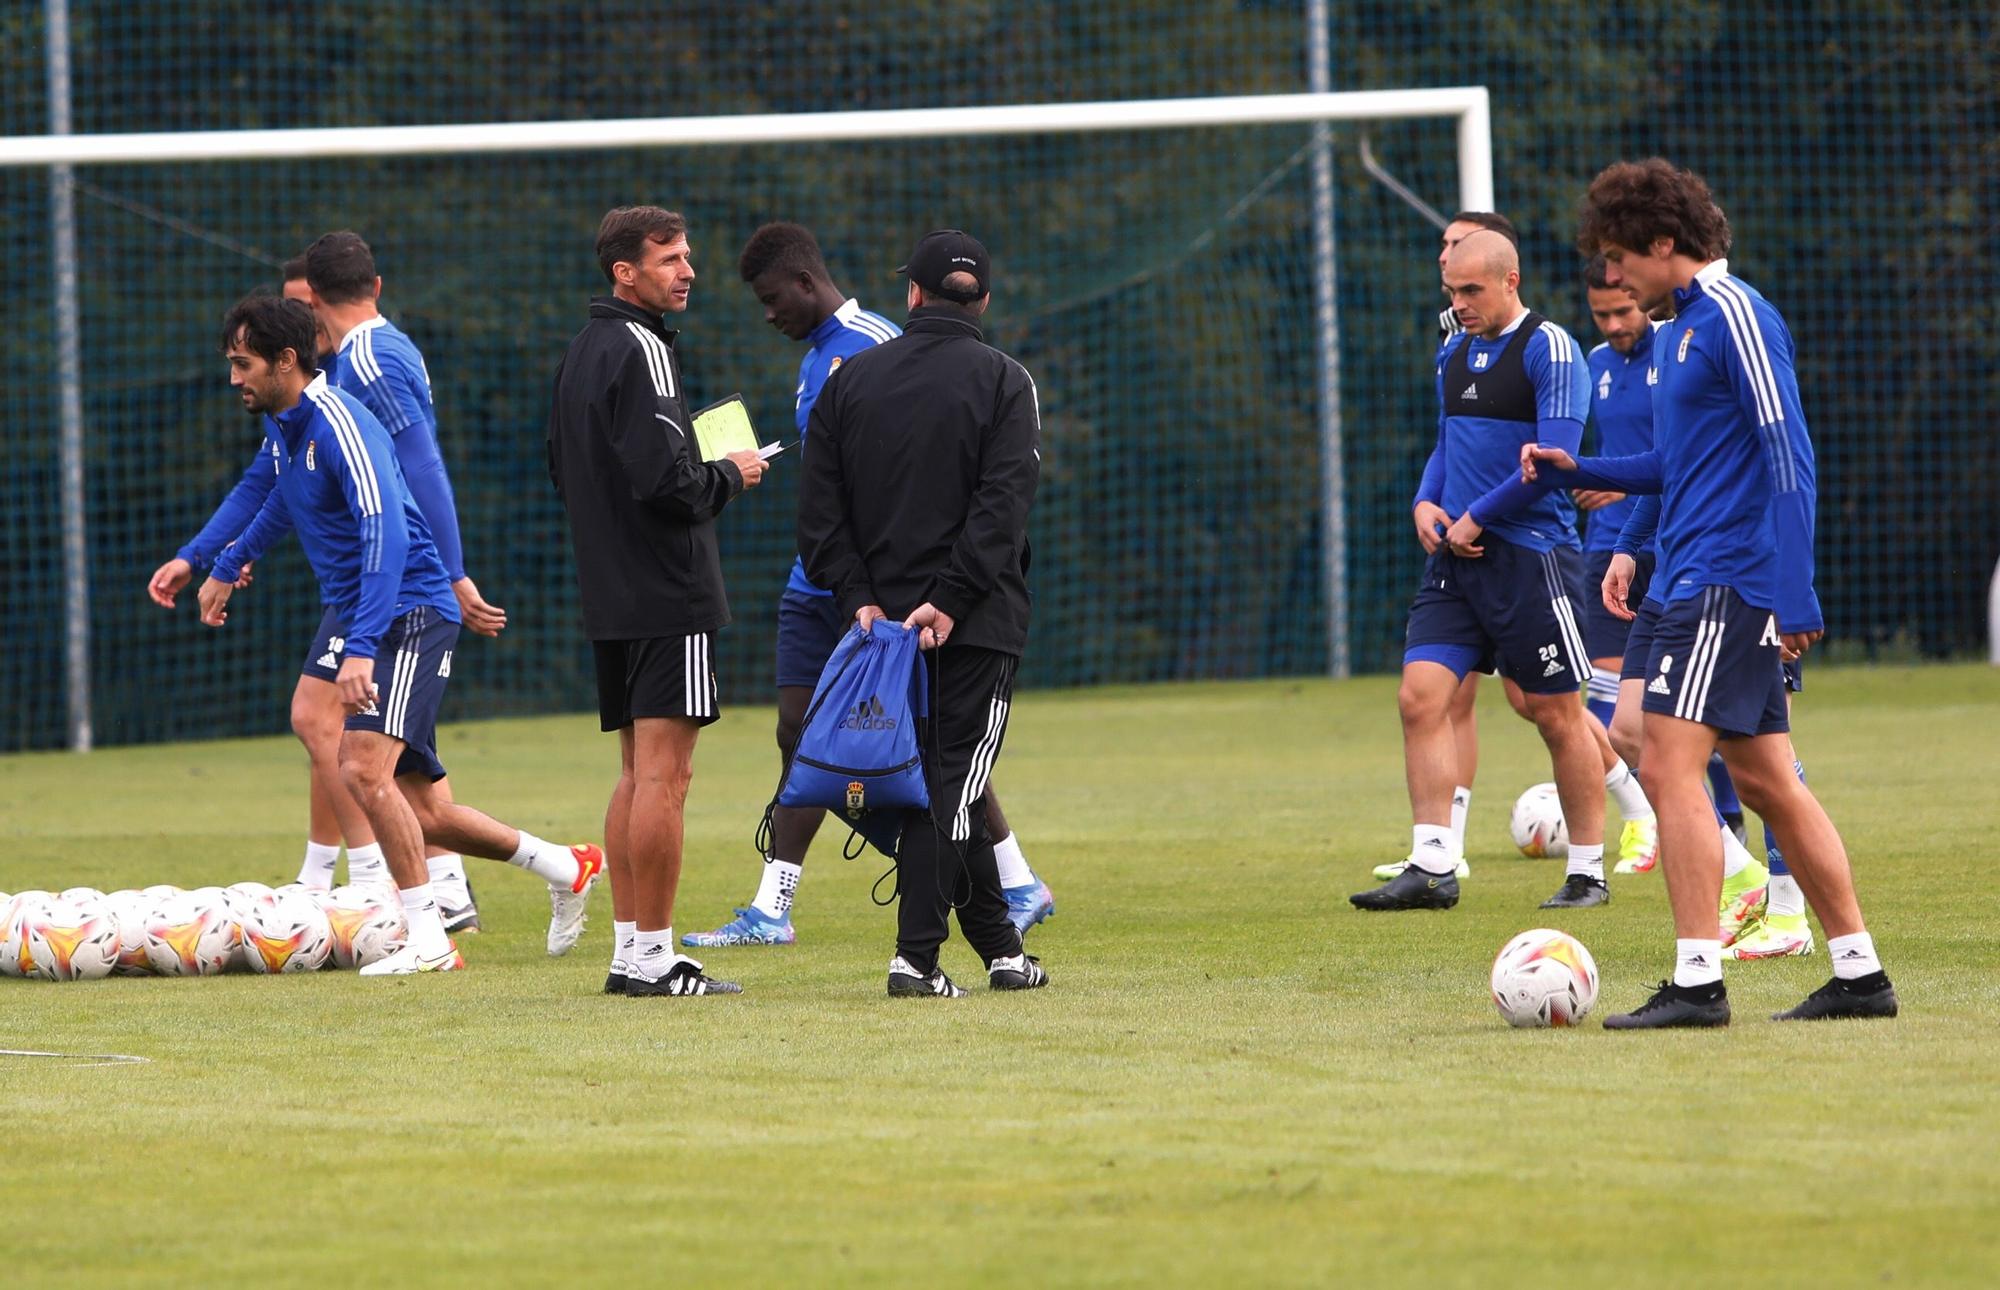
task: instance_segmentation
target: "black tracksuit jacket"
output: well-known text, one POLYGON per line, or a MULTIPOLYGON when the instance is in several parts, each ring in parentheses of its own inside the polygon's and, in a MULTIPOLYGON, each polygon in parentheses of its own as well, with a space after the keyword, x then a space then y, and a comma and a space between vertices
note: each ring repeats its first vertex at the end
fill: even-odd
POLYGON ((586 636, 593 640, 629 640, 713 632, 730 621, 714 526, 715 515, 743 488, 739 470, 725 459, 704 464, 695 443, 674 345, 677 333, 663 327, 662 318, 616 298, 591 300, 587 325, 573 339, 555 376, 547 434, 549 472, 567 512, 586 636))
POLYGON ((1026 646, 1030 613, 1026 524, 1039 476, 1039 415, 1034 381, 1018 362, 984 343, 978 325, 949 309, 913 310, 903 335, 851 357, 826 380, 808 420, 798 518, 798 546, 809 581, 832 591, 845 618, 871 602, 899 621, 927 600, 954 618, 950 642, 1019 656, 1026 646))

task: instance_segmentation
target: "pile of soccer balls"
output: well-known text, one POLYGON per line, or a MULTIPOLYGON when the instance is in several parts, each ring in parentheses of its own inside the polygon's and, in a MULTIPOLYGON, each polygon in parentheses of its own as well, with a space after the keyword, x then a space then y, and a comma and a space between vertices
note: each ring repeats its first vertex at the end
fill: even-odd
POLYGON ((364 885, 317 891, 296 884, 274 889, 259 883, 239 883, 226 888, 210 886, 186 891, 170 885, 108 894, 89 888, 0 894, 0 976, 66 981, 122 976, 205 976, 235 970, 270 974, 366 966, 402 946, 407 925, 397 893, 387 887, 364 885))

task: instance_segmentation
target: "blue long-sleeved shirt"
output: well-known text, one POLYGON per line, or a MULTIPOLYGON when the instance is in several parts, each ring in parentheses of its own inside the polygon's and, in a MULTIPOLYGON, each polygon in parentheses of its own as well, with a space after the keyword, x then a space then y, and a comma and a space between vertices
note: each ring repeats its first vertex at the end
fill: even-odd
POLYGON ((1659 334, 1653 453, 1618 459, 1593 459, 1565 480, 1634 492, 1660 491, 1658 587, 1664 604, 1691 597, 1707 586, 1728 585, 1751 606, 1771 610, 1783 632, 1819 631, 1825 626, 1813 584, 1814 456, 1797 388, 1792 340, 1781 316, 1756 290, 1728 273, 1726 260, 1705 265, 1688 288, 1675 293, 1679 316, 1659 334))
POLYGON ((419 605, 431 607, 451 623, 461 621, 458 604, 421 512, 409 495, 387 431, 357 399, 329 386, 324 373, 315 377, 293 409, 265 419, 266 433, 276 446, 276 484, 246 531, 216 556, 212 577, 234 582, 243 564, 260 557, 286 532, 295 528, 321 586, 321 599, 341 616, 348 656, 375 658, 381 637, 395 618, 419 605))
MULTIPOLYGON (((1595 347, 1588 356, 1591 390, 1591 423, 1596 429, 1596 455, 1609 457, 1628 456, 1652 449, 1653 389, 1648 379, 1655 328, 1643 330, 1630 354, 1619 354, 1608 342, 1595 347)), ((1588 513, 1582 542, 1587 552, 1615 551, 1622 528, 1639 501, 1630 496, 1588 513)))
POLYGON ((466 576, 454 495, 439 446, 430 382, 421 354, 408 335, 379 314, 359 324, 344 337, 329 372, 331 383, 359 399, 390 434, 410 493, 429 527, 448 576, 454 582, 466 576))
MULTIPOLYGON (((900 328, 883 316, 861 308, 856 299, 849 299, 809 334, 810 348, 801 361, 795 404, 795 420, 800 443, 805 439, 810 413, 827 378, 848 359, 865 350, 902 334, 900 328)), ((788 589, 813 596, 832 596, 831 592, 814 586, 805 575, 802 562, 796 558, 788 579, 788 589)))
MULTIPOLYGON (((1467 514, 1501 539, 1539 551, 1578 544, 1573 522, 1574 508, 1566 496, 1550 482, 1522 483, 1519 472, 1522 423, 1487 418, 1449 415, 1445 412, 1444 372, 1459 346, 1471 346, 1468 366, 1475 371, 1498 359, 1528 316, 1525 311, 1515 323, 1490 341, 1465 333, 1449 337, 1439 349, 1436 380, 1440 409, 1438 444, 1426 468, 1416 501, 1432 500, 1454 517, 1467 514)), ((1524 343, 1521 364, 1536 394, 1535 441, 1577 451, 1589 400, 1588 379, 1574 340, 1558 325, 1544 321, 1524 343)))
POLYGON ((207 570, 227 543, 236 539, 257 515, 276 483, 278 445, 267 436, 238 481, 200 531, 175 553, 197 571, 207 570))

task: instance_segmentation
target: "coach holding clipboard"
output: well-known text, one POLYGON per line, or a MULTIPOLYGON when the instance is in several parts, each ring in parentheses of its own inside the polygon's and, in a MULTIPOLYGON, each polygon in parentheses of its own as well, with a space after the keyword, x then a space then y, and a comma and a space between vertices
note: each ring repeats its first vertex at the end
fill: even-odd
POLYGON ((884 616, 918 629, 931 656, 932 716, 919 722, 932 809, 907 813, 898 850, 899 927, 886 987, 893 996, 962 997, 937 962, 952 906, 994 989, 1030 989, 1048 982, 1010 922, 985 817, 985 789, 1002 744, 1017 665, 1026 645, 1029 619, 1027 520, 1039 474, 1039 419, 1035 384, 1021 364, 984 342, 979 320, 989 305, 991 274, 986 248, 962 230, 938 230, 921 239, 907 262, 909 319, 902 336, 850 357, 825 383, 808 422, 797 542, 809 581, 832 591, 843 614, 865 629, 884 616))

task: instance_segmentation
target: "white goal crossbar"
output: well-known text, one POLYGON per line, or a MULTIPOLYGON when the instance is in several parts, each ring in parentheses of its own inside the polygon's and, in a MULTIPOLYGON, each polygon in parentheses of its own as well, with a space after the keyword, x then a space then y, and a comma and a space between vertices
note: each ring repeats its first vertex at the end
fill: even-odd
POLYGON ((1459 204, 1463 209, 1491 210, 1493 193, 1489 97, 1485 87, 1446 88, 869 111, 347 128, 16 136, 0 137, 0 166, 84 165, 363 156, 434 155, 819 142, 1427 118, 1455 118, 1458 130, 1459 204))

